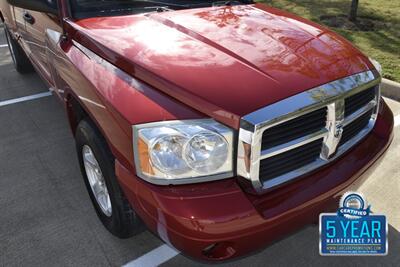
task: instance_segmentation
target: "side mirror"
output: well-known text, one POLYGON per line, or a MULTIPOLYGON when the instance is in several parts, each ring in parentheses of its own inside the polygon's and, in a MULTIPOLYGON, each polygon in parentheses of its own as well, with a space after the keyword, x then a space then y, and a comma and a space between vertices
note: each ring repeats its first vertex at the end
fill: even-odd
POLYGON ((58 15, 58 7, 57 0, 7 0, 8 3, 13 6, 26 9, 29 10, 58 15))

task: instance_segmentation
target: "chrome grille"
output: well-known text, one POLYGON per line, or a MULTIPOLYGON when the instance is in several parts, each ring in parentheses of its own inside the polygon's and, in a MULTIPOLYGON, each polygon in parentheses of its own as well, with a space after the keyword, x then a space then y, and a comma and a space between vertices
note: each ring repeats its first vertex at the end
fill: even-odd
POLYGON ((367 71, 332 82, 307 91, 281 101, 256 111, 242 118, 239 134, 237 174, 250 180, 257 191, 264 191, 297 178, 332 161, 358 142, 372 129, 376 118, 380 95, 379 90, 380 76, 377 72, 367 71))
POLYGON ((327 108, 325 107, 295 118, 283 123, 265 130, 262 137, 262 145, 261 149, 264 150, 277 146, 318 131, 325 127, 326 124, 327 108))
POLYGON ((359 109, 363 107, 369 103, 370 101, 374 100, 376 93, 376 87, 372 87, 368 89, 367 89, 349 97, 345 99, 345 117, 347 117, 359 109))
POLYGON ((263 183, 273 178, 295 170, 301 167, 309 164, 313 162, 318 159, 321 151, 323 139, 322 138, 293 149, 276 155, 265 159, 260 162, 260 178, 263 183))
POLYGON ((344 125, 342 137, 339 143, 339 147, 340 146, 344 144, 348 141, 350 140, 363 130, 363 129, 367 127, 372 115, 372 110, 370 110, 359 117, 351 123, 345 126, 344 125))

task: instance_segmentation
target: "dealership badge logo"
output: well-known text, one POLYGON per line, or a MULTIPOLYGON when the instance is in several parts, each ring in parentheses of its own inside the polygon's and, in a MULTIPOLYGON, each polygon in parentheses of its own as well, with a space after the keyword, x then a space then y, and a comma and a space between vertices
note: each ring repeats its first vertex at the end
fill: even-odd
POLYGON ((340 206, 338 210, 338 216, 343 216, 349 219, 358 219, 364 216, 366 216, 370 215, 370 207, 369 205, 366 209, 364 208, 368 205, 365 199, 362 195, 363 194, 349 192, 345 194, 341 198, 340 202, 340 206))
POLYGON ((321 256, 334 255, 387 255, 388 251, 388 237, 387 239, 388 227, 385 215, 371 214, 370 207, 362 194, 355 192, 347 192, 342 197, 339 204, 339 208, 336 213, 326 213, 320 214, 319 228, 320 234, 320 241, 319 248, 321 256))

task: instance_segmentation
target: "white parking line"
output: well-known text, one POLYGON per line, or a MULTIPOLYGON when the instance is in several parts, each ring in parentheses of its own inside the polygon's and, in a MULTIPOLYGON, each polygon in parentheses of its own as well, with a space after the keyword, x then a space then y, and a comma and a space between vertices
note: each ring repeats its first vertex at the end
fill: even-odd
POLYGON ((7 47, 8 47, 8 44, 2 44, 1 43, 0 48, 7 47))
POLYGON ((18 98, 2 101, 0 103, 0 107, 17 103, 28 101, 40 98, 46 97, 52 95, 52 93, 50 92, 43 92, 45 93, 41 93, 33 95, 18 98))
POLYGON ((400 115, 397 115, 394 119, 394 127, 400 126, 400 115))
POLYGON ((165 244, 161 246, 132 261, 123 266, 124 267, 153 267, 158 266, 163 263, 169 260, 179 254, 181 252, 179 252, 165 244))

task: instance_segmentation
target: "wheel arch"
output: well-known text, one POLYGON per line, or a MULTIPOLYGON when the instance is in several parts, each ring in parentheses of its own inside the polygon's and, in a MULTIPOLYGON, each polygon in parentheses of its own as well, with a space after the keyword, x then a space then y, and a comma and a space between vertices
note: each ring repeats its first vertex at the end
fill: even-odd
POLYGON ((66 107, 67 115, 71 131, 75 137, 77 127, 80 121, 86 118, 91 120, 93 123, 93 121, 90 117, 88 112, 84 109, 82 105, 76 98, 76 97, 71 94, 68 94, 65 99, 66 103, 65 102, 66 107))
POLYGON ((96 129, 101 137, 103 138, 104 142, 107 146, 107 148, 112 155, 117 159, 120 154, 117 149, 112 145, 112 141, 108 139, 106 134, 96 119, 92 117, 91 113, 86 109, 84 105, 74 93, 70 92, 64 96, 65 105, 69 124, 72 133, 75 138, 77 128, 80 122, 85 119, 91 122, 91 123, 96 129))

